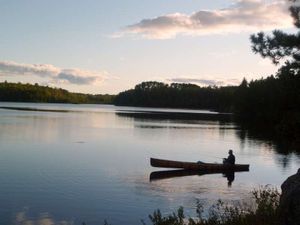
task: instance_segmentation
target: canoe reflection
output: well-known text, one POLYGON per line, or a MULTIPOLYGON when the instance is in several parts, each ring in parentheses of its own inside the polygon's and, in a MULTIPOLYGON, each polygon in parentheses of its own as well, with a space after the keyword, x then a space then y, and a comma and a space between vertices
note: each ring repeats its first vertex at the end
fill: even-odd
MULTIPOLYGON (((220 172, 204 171, 185 170, 169 170, 167 171, 157 171, 151 172, 150 177, 150 182, 158 180, 173 178, 180 177, 190 176, 194 176, 196 175, 201 176, 211 174, 220 174, 220 172)), ((232 187, 231 186, 235 178, 235 173, 234 171, 231 171, 223 173, 223 177, 227 178, 228 183, 228 187, 232 187)), ((248 171, 244 171, 242 172, 246 172, 248 171)))

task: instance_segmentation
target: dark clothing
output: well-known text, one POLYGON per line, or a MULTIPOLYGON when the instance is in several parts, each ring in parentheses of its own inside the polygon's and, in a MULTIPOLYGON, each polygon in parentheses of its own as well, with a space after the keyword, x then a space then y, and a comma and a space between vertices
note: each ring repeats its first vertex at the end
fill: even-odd
POLYGON ((226 159, 226 163, 234 165, 235 163, 235 156, 233 154, 229 154, 228 158, 226 159))

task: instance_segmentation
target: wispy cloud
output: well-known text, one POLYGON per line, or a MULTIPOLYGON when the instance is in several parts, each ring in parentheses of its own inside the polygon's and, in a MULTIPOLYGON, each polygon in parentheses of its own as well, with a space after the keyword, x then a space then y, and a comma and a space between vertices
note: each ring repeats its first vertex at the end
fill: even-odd
POLYGON ((182 83, 190 83, 197 84, 201 86, 221 86, 232 85, 236 85, 240 84, 241 81, 238 79, 220 79, 208 78, 210 79, 203 78, 205 79, 197 78, 180 77, 176 78, 171 78, 167 79, 167 82, 182 83))
POLYGON ((113 35, 115 37, 120 37, 127 34, 140 35, 145 38, 154 39, 165 39, 172 38, 180 34, 187 35, 202 35, 213 34, 234 33, 246 31, 268 30, 276 28, 286 28, 292 26, 292 20, 288 12, 289 3, 285 0, 276 0, 272 1, 260 0, 238 0, 226 8, 215 10, 200 10, 189 15, 180 13, 168 14, 156 17, 157 18, 144 19, 135 24, 127 26, 124 30, 113 35))
POLYGON ((92 84, 103 81, 107 77, 108 73, 106 72, 97 72, 78 69, 65 69, 59 68, 49 64, 27 64, 19 63, 11 61, 0 61, 0 75, 4 76, 19 75, 27 76, 32 75, 50 79, 50 83, 60 83, 58 82, 67 83, 81 85, 85 85, 92 84))

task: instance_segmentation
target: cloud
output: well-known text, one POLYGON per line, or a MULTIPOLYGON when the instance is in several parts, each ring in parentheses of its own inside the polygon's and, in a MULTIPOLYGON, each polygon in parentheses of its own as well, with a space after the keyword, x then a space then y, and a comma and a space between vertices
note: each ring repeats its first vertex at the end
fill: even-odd
POLYGON ((25 75, 29 75, 33 74, 44 77, 46 77, 53 76, 61 71, 57 68, 52 65, 46 64, 24 64, 18 63, 11 61, 3 61, 1 62, 0 63, 0 73, 3 74, 12 73, 10 74, 18 75, 22 74, 25 75))
POLYGON ((85 85, 92 84, 103 81, 108 75, 106 72, 97 72, 78 69, 62 69, 49 64, 28 64, 18 63, 11 61, 0 61, 0 75, 4 76, 19 75, 17 76, 23 75, 28 76, 32 75, 50 79, 50 82, 55 83, 61 83, 59 82, 65 83, 81 85, 85 85))
POLYGON ((112 35, 115 37, 119 37, 127 34, 140 35, 145 38, 154 39, 166 39, 175 37, 180 34, 187 35, 203 35, 214 34, 235 33, 249 31, 254 32, 260 30, 269 30, 277 28, 287 28, 292 26, 292 20, 288 11, 289 3, 285 0, 275 0, 271 1, 261 0, 238 0, 226 8, 215 10, 201 10, 188 15, 180 13, 176 13, 164 15, 154 18, 144 19, 137 23, 126 27, 123 31, 112 35))
POLYGON ((102 76, 104 75, 97 75, 97 73, 89 71, 85 71, 78 69, 64 69, 57 75, 57 79, 61 80, 65 80, 71 83, 76 84, 91 84, 95 82, 99 79, 102 78, 100 79, 104 78, 102 76))
POLYGON ((194 78, 181 77, 177 78, 171 78, 167 79, 167 82, 182 83, 192 83, 197 84, 203 86, 221 86, 232 85, 236 85, 240 84, 241 81, 238 79, 200 79, 194 78))

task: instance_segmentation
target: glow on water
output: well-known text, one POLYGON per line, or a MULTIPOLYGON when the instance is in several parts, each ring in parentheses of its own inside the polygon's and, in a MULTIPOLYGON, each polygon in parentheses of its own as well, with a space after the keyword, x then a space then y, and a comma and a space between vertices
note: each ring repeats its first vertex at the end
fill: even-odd
POLYGON ((270 184, 279 187, 286 177, 296 172, 300 162, 298 154, 280 154, 276 145, 269 141, 243 135, 238 125, 230 121, 224 121, 190 118, 189 114, 216 114, 216 112, 137 108, 94 105, 46 104, 20 103, 0 103, 0 113, 0 224, 54 224, 82 224, 83 221, 90 225, 102 224, 105 219, 112 224, 140 224, 140 219, 146 219, 150 213, 159 208, 165 213, 170 212, 182 205, 192 214, 199 199, 207 207, 219 198, 232 201, 237 201, 249 198, 249 191, 262 185, 270 184), (222 157, 226 157, 229 148, 233 149, 239 163, 250 163, 250 172, 236 173, 232 184, 229 188, 227 178, 220 174, 186 176, 150 181, 150 173, 159 169, 150 167, 148 158, 153 157, 189 161, 220 162, 222 157), (168 113, 180 113, 187 114, 187 118, 173 116, 168 119, 168 113), (162 118, 156 115, 160 112, 165 113, 162 118), (34 109, 36 110, 18 110, 18 108, 34 109))

